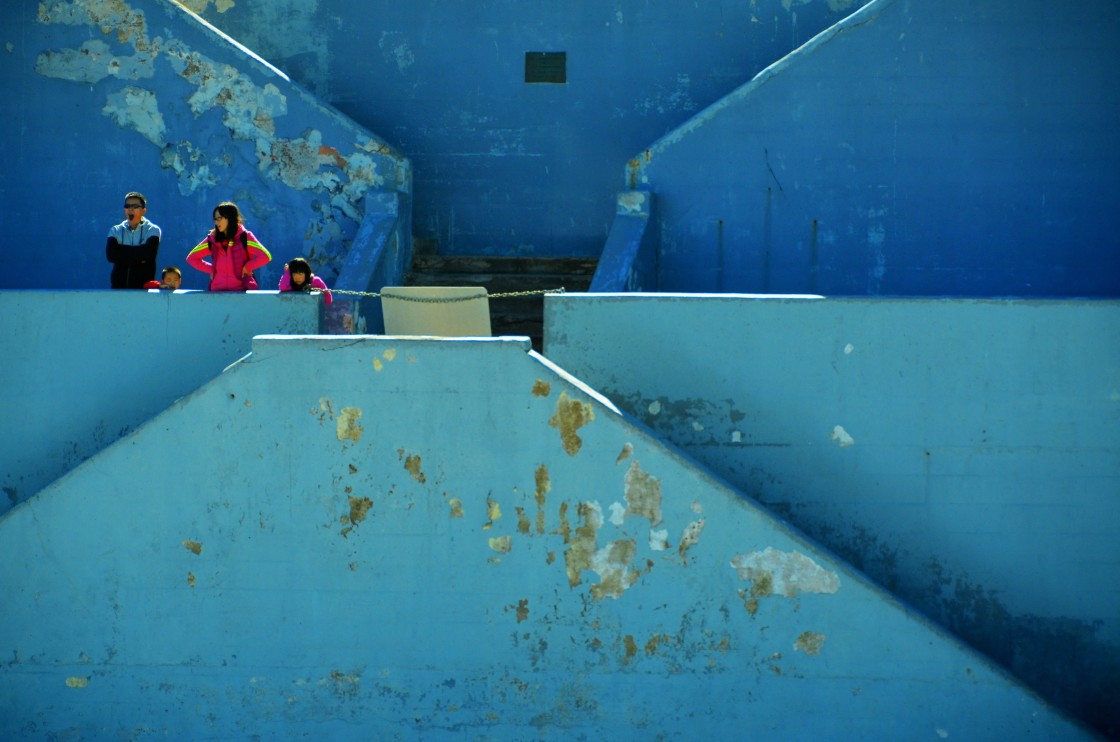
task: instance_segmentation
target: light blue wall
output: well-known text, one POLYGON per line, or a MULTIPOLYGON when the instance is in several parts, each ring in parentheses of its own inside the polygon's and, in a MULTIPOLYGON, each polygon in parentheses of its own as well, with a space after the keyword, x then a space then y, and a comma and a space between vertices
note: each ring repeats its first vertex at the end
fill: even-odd
POLYGON ((273 253, 273 262, 258 273, 262 288, 275 288, 285 260, 304 254, 331 285, 361 220, 364 195, 371 192, 408 192, 411 187, 411 165, 379 138, 318 101, 273 68, 225 38, 174 3, 163 0, 86 0, 82 2, 13 0, 0 7, 0 41, 5 47, 0 73, 0 186, 4 196, 0 227, 6 238, 0 288, 108 288, 110 265, 103 254, 108 227, 123 220, 123 194, 138 189, 149 198, 148 217, 164 230, 159 262, 183 267, 186 288, 205 288, 205 275, 186 267, 184 257, 212 228, 211 211, 218 202, 232 198, 245 212, 246 224, 273 253))
POLYGON ((1053 700, 1115 735, 1120 672, 1120 546, 1114 527, 1120 520, 1120 302, 840 299, 725 296, 588 295, 546 296, 545 353, 553 360, 752 497, 840 553, 885 586, 1002 663, 1053 700))
POLYGON ((0 735, 6 739, 155 737, 200 738, 633 738, 929 739, 1089 738, 984 659, 964 649, 827 553, 635 427, 586 388, 517 341, 256 337, 252 355, 45 491, 0 517, 0 578, 7 600, 0 614, 0 735))
POLYGON ((609 230, 622 167, 632 155, 861 5, 861 0, 767 0, 675 3, 623 0, 608 3, 549 0, 416 0, 390 3, 359 0, 239 0, 235 3, 189 0, 207 19, 265 56, 322 99, 388 139, 415 163, 415 233, 438 240, 442 252, 598 256, 609 230), (569 81, 563 85, 526 85, 523 78, 526 51, 565 51, 569 81))
POLYGON ((253 335, 265 333, 316 333, 320 324, 317 298, 262 292, 258 294, 117 291, 57 292, 0 292, 0 316, 6 319, 0 342, 0 388, 4 389, 18 423, 0 426, 0 515, 26 499, 221 372, 223 368, 248 353, 253 335))
POLYGON ((1113 130, 1120 117, 1120 5, 1110 0, 1083 0, 1068 5, 1036 0, 876 0, 635 156, 630 169, 630 186, 654 192, 660 211, 660 291, 812 292, 831 295, 1120 296, 1120 235, 1112 215, 1120 196, 1120 139, 1113 130))

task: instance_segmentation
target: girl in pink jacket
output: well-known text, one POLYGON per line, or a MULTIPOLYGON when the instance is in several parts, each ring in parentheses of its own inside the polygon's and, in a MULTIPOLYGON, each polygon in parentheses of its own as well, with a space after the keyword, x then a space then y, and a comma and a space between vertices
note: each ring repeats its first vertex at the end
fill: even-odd
POLYGON ((252 272, 271 261, 271 255, 252 233, 242 226, 242 218, 238 207, 233 202, 221 202, 214 210, 213 215, 215 227, 206 238, 191 250, 187 257, 188 265, 210 276, 209 291, 237 291, 254 290, 259 288, 252 272), (206 256, 210 258, 209 262, 205 261, 206 256))
POLYGON ((287 264, 279 283, 279 291, 284 292, 292 291, 299 292, 309 292, 317 290, 323 292, 325 306, 331 305, 333 298, 324 281, 312 273, 309 263, 304 258, 295 258, 287 264))

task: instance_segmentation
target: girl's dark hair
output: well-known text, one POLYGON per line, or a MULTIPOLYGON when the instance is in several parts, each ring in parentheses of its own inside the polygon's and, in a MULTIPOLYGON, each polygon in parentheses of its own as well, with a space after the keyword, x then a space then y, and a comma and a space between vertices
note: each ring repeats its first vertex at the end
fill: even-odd
POLYGON ((292 291, 310 291, 313 274, 308 261, 301 257, 297 257, 288 262, 289 278, 291 285, 292 291), (291 275, 298 272, 304 274, 305 278, 303 284, 297 286, 291 279, 291 275))
POLYGON ((219 236, 229 241, 236 234, 238 226, 242 224, 242 216, 236 204, 232 202, 227 201, 219 203, 214 209, 214 212, 227 219, 227 228, 228 234, 220 234, 219 236))

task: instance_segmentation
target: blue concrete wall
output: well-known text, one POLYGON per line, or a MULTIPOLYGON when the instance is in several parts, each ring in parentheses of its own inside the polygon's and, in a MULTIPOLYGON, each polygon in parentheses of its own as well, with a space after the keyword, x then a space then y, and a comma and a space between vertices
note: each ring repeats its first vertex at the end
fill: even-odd
POLYGON ((0 617, 0 735, 6 739, 151 737, 373 739, 403 738, 790 739, 1088 739, 1087 735, 985 660, 957 644, 810 542, 634 426, 590 390, 529 350, 527 341, 454 341, 319 337, 257 337, 251 356, 0 520, 0 577, 7 599, 0 617))
POLYGON ((1111 217, 1120 198, 1120 141, 1113 130, 1120 117, 1120 5, 1110 0, 1088 0, 1071 4, 1024 0, 877 0, 758 76, 754 80, 633 157, 630 186, 654 192, 660 208, 660 291, 820 293, 832 295, 1120 296, 1120 233, 1111 217))
POLYGON ((273 253, 273 262, 258 273, 262 288, 275 288, 286 259, 304 254, 331 285, 361 220, 364 196, 371 192, 408 192, 411 186, 410 164, 379 138, 318 101, 279 72, 175 4, 161 0, 85 0, 81 2, 13 0, 0 8, 5 63, 0 68, 0 184, 5 202, 0 214, 0 228, 7 237, 0 288, 108 288, 110 267, 103 254, 108 227, 123 220, 123 194, 138 189, 149 198, 148 217, 164 230, 159 262, 183 267, 186 288, 205 288, 205 275, 185 267, 185 254, 211 229, 213 205, 230 198, 243 207, 247 225, 273 253))
POLYGON ((319 326, 319 301, 313 297, 262 293, 249 295, 200 292, 49 292, 0 292, 0 315, 8 320, 0 340, 0 386, 11 400, 19 422, 0 427, 0 515, 21 502, 220 373, 222 369, 248 353, 253 335, 268 333, 315 333, 319 326))
POLYGON ((208 20, 255 49, 330 104, 388 139, 415 163, 416 234, 438 240, 440 252, 598 256, 609 229, 622 166, 629 157, 862 4, 861 0, 755 0, 748 2, 669 3, 632 0, 574 5, 556 0, 475 0, 459 3, 434 0, 389 3, 348 0, 188 0, 208 20), (525 84, 525 52, 567 52, 567 85, 525 84))
POLYGON ((1120 543, 1115 533, 1120 517, 1120 302, 839 299, 572 294, 546 297, 544 352, 555 361, 746 493, 834 549, 879 582, 1024 678, 1043 694, 1112 736, 1120 734, 1115 698, 1120 697, 1120 543))

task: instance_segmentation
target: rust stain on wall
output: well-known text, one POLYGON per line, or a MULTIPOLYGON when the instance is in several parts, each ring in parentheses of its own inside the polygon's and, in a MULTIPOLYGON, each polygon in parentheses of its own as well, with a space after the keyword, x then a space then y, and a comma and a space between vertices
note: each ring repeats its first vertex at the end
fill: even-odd
POLYGON ((359 423, 362 413, 360 409, 355 407, 344 407, 340 412, 337 422, 336 429, 337 437, 339 441, 350 440, 357 443, 360 439, 363 431, 363 426, 359 423))
POLYGON ((536 529, 538 534, 545 534, 545 517, 546 495, 551 489, 551 481, 548 467, 542 464, 538 466, 535 472, 535 499, 538 509, 536 516, 536 529))
POLYGON ((537 397, 548 397, 551 391, 551 385, 543 380, 537 379, 534 384, 532 390, 532 394, 537 397))
POLYGON ((191 540, 185 540, 181 543, 186 549, 197 555, 201 554, 202 548, 202 544, 199 542, 191 540))
POLYGON ((561 393, 557 404, 555 413, 549 421, 550 426, 559 430, 563 447, 568 454, 573 456, 578 453, 582 445, 582 440, 577 431, 595 419, 591 404, 570 398, 566 391, 561 393))
POLYGON ((803 651, 808 655, 815 656, 819 655, 826 638, 824 634, 808 631, 799 635, 794 645, 795 649, 803 651))
POLYGON ((649 518, 651 527, 658 525, 662 519, 661 507, 662 499, 661 485, 659 480, 641 469, 639 462, 635 460, 631 464, 624 478, 624 498, 627 504, 625 515, 630 515, 649 518))

